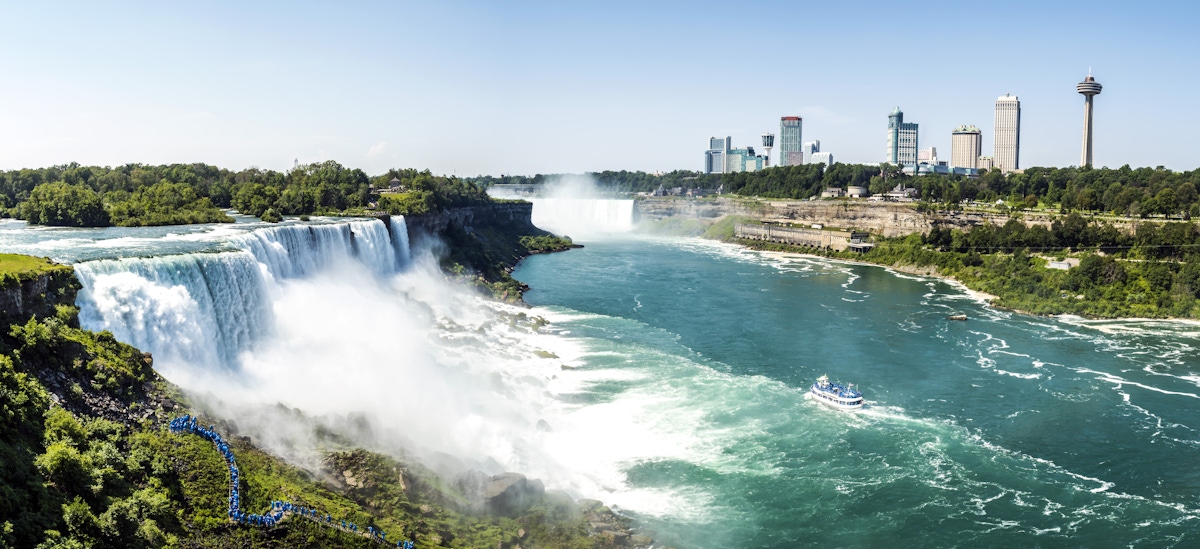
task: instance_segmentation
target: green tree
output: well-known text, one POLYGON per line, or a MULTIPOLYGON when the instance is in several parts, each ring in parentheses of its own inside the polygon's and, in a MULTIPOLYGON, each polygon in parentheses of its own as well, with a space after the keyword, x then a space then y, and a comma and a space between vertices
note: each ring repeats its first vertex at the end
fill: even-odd
POLYGON ((40 184, 31 191, 28 199, 21 206, 21 216, 31 224, 60 226, 93 227, 108 226, 110 222, 108 212, 104 209, 100 196, 90 189, 81 185, 71 185, 61 182, 40 184))

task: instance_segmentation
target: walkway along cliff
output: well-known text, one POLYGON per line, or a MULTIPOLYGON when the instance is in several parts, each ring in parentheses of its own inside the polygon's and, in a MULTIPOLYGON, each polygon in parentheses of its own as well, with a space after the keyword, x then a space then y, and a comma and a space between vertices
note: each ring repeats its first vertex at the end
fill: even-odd
MULTIPOLYGON (((910 204, 865 201, 845 199, 829 200, 797 200, 753 199, 723 196, 694 199, 679 197, 659 197, 639 198, 636 202, 637 213, 641 221, 657 221, 672 217, 692 218, 714 222, 725 216, 740 216, 764 222, 810 226, 814 224, 851 229, 887 237, 894 237, 927 232, 934 226, 965 228, 986 223, 1003 225, 1008 219, 1007 215, 979 212, 922 212, 910 204)), ((1050 219, 1027 214, 1024 221, 1030 224, 1049 225, 1050 219)))

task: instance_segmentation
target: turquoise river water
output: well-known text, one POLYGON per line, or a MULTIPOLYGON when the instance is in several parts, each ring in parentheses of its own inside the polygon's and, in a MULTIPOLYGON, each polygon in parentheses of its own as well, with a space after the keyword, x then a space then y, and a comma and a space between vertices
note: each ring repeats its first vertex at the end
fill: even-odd
POLYGON ((581 398, 595 400, 646 399, 680 444, 677 453, 629 461, 627 471, 632 486, 679 495, 687 511, 640 517, 662 536, 687 547, 897 546, 902 547, 996 546, 1021 547, 1189 546, 1200 542, 1200 447, 1200 362, 1196 357, 1197 326, 1162 322, 1100 322, 1032 317, 994 310, 942 281, 897 274, 877 267, 752 252, 707 242, 635 238, 594 242, 570 253, 528 258, 514 275, 534 288, 526 297, 531 304, 579 315, 562 326, 590 340, 597 358, 586 367, 627 372, 620 380, 594 384, 581 398), (859 384, 869 404, 859 413, 834 412, 805 397, 808 386, 821 374, 859 384), (948 314, 968 314, 967 322, 948 321, 948 314))

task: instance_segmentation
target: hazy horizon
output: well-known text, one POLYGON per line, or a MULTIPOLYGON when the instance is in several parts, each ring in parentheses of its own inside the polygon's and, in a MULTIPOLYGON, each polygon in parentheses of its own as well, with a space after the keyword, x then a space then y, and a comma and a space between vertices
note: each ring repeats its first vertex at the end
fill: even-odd
POLYGON ((938 1, 907 13, 882 2, 800 6, 782 2, 661 4, 649 7, 630 2, 569 4, 522 2, 500 6, 481 2, 308 4, 219 2, 202 6, 123 4, 69 4, 0 6, 10 30, 0 38, 0 71, 7 83, 0 90, 0 169, 34 168, 72 162, 105 166, 202 162, 236 170, 252 167, 285 171, 294 164, 334 160, 376 175, 394 167, 426 169, 447 175, 556 174, 619 170, 644 171, 701 170, 709 136, 731 136, 735 146, 758 146, 762 132, 778 133, 780 116, 803 116, 805 141, 818 139, 839 163, 882 162, 888 113, 896 106, 921 127, 918 144, 948 158, 953 127, 974 124, 984 131, 984 155, 991 155, 994 99, 1009 92, 1022 100, 1021 167, 1077 165, 1079 159, 1084 99, 1073 88, 1090 70, 1105 89, 1095 102, 1095 165, 1192 169, 1200 165, 1176 128, 1200 125, 1200 115, 1184 106, 1198 81, 1189 56, 1200 44, 1189 28, 1200 8, 1186 4, 1060 3, 1015 2, 983 8, 938 1))

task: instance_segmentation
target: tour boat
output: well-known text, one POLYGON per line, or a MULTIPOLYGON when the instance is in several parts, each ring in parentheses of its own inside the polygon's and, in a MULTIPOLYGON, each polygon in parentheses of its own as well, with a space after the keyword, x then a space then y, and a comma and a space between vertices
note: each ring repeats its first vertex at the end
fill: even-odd
POLYGON ((843 385, 839 383, 829 381, 828 376, 822 375, 811 387, 810 392, 816 400, 834 408, 842 410, 857 410, 863 407, 864 399, 861 393, 853 388, 853 384, 843 385))

